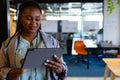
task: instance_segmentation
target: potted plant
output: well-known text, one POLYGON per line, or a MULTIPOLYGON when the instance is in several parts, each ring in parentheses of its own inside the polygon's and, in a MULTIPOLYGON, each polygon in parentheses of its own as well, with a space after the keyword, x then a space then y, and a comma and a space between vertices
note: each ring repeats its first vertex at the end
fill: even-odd
MULTIPOLYGON (((113 11, 115 8, 114 4, 114 0, 107 0, 107 14, 110 15, 113 11)), ((117 0, 118 7, 120 8, 120 0, 117 0)))
POLYGON ((100 30, 99 28, 98 34, 103 34, 103 28, 101 28, 100 30))

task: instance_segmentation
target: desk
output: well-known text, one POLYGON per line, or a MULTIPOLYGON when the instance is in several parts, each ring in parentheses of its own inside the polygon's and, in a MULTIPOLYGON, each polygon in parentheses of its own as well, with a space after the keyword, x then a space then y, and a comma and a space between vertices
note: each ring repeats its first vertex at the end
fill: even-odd
MULTIPOLYGON (((108 50, 109 50, 113 51, 117 53, 115 56, 118 54, 120 54, 120 50, 119 46, 113 44, 105 43, 107 42, 103 42, 99 45, 101 46, 93 47, 87 46, 87 50, 90 52, 94 52, 92 53, 96 52, 94 53, 99 52, 100 54, 100 58, 106 57, 106 54, 103 54, 108 50), (117 50, 117 51, 116 52, 116 50, 117 50)), ((87 44, 87 43, 86 42, 86 44, 87 44)), ((99 54, 98 53, 98 55, 99 55, 99 54)))
POLYGON ((103 60, 106 64, 106 68, 104 74, 104 80, 106 80, 109 69, 111 72, 111 80, 115 80, 115 76, 120 76, 120 59, 118 58, 103 58, 103 60))
POLYGON ((114 49, 118 50, 119 53, 119 46, 112 44, 108 44, 110 43, 103 42, 102 44, 101 42, 101 47, 108 50, 109 49, 114 49))

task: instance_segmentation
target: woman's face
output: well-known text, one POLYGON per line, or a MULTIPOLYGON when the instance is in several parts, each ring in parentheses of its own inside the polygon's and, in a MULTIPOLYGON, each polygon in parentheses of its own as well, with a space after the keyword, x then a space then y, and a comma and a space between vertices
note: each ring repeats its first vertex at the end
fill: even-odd
POLYGON ((21 16, 20 15, 20 20, 23 26, 24 27, 23 32, 31 33, 35 33, 39 28, 41 23, 41 14, 39 9, 34 7, 28 7, 30 8, 25 8, 21 16))

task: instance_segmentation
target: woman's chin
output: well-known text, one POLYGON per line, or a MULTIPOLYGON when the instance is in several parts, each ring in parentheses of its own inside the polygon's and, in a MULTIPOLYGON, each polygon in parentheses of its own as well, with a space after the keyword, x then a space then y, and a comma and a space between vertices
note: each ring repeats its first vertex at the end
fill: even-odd
POLYGON ((36 30, 30 30, 30 33, 36 33, 38 31, 36 30))

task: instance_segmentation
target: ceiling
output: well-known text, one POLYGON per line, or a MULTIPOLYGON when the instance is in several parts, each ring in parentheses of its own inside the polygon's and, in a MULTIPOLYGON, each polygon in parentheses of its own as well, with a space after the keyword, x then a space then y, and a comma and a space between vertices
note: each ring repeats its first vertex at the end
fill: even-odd
MULTIPOLYGON (((81 2, 83 3, 79 2, 64 2, 60 3, 50 2, 49 3, 45 2, 46 3, 39 2, 40 6, 44 12, 46 14, 44 15, 61 16, 59 15, 68 16, 72 16, 87 15, 98 14, 102 14, 103 12, 103 3, 101 2, 81 2)), ((18 3, 21 1, 24 1, 22 0, 10 0, 10 6, 11 8, 15 8, 15 7, 17 4, 18 3)))
POLYGON ((86 15, 91 14, 99 14, 103 13, 103 4, 101 3, 88 3, 74 2, 70 2, 68 3, 52 3, 40 4, 40 5, 47 15, 55 15, 53 16, 61 15, 70 16, 70 15, 74 16, 78 16, 82 14, 86 15))

